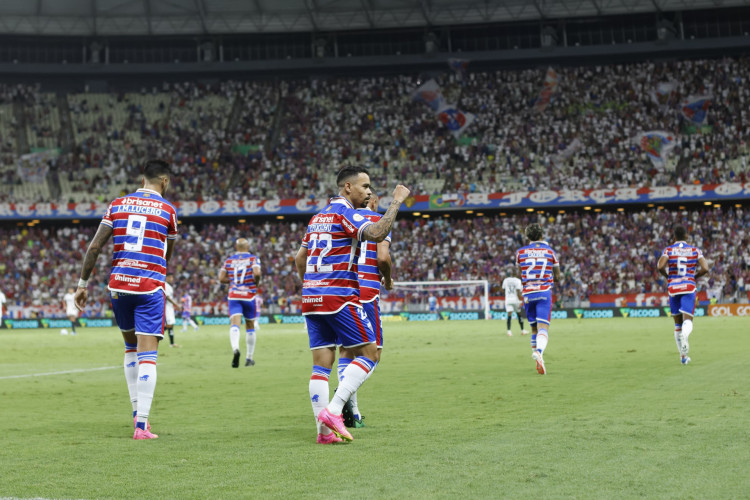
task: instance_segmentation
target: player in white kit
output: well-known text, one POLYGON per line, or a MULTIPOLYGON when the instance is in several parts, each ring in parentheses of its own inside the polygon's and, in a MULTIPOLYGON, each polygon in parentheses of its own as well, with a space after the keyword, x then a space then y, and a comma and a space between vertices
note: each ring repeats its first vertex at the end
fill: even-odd
POLYGON ((507 335, 512 336, 511 326, 512 314, 514 312, 516 313, 523 335, 529 334, 524 328, 522 316, 523 305, 523 300, 522 291, 523 287, 520 279, 515 277, 508 276, 504 280, 502 284, 505 296, 505 308, 507 315, 507 335))
POLYGON ((79 312, 75 304, 75 288, 69 287, 66 294, 63 297, 63 301, 66 311, 66 317, 71 321, 72 327, 71 331, 71 335, 76 335, 76 325, 78 322, 78 316, 79 312))

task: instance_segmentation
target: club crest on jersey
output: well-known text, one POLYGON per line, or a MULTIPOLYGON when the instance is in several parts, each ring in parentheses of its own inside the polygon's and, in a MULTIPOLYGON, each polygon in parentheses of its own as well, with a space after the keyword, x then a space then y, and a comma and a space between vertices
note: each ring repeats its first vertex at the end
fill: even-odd
POLYGON ((353 217, 354 221, 359 222, 365 219, 364 218, 364 217, 358 214, 354 214, 353 217))

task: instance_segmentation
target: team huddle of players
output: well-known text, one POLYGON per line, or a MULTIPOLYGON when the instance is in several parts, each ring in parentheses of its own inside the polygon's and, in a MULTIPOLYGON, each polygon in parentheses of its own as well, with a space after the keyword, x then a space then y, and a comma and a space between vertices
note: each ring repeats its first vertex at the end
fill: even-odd
MULTIPOLYGON (((378 206, 366 168, 345 166, 337 175, 338 196, 310 220, 294 259, 302 287, 302 312, 305 317, 313 365, 308 387, 320 445, 354 440, 347 428, 363 426, 356 395, 359 388, 371 375, 382 357, 383 337, 379 297, 381 285, 391 290, 390 231, 400 207, 410 193, 402 184, 393 190, 391 203, 383 216, 375 211, 378 206), (332 398, 329 393, 329 379, 338 350, 338 387, 332 398)), ((113 236, 114 250, 109 285, 113 311, 125 343, 124 369, 132 406, 136 440, 158 438, 151 430, 148 419, 156 381, 157 348, 166 324, 173 346, 174 306, 172 279, 166 272, 177 235, 176 208, 162 197, 169 186, 170 170, 166 162, 151 159, 144 167, 142 188, 111 203, 85 255, 78 287, 72 297, 76 307, 82 310, 86 304, 88 279, 105 243, 113 236)), ((532 357, 539 375, 548 373, 543 356, 549 340, 553 284, 562 280, 557 254, 543 238, 543 228, 533 223, 524 230, 529 243, 517 251, 515 261, 520 278, 508 278, 502 283, 506 293, 507 335, 511 335, 511 314, 517 313, 523 335, 522 309, 531 327, 532 357)), ((246 328, 246 366, 253 366, 258 313, 257 288, 261 278, 261 260, 250 252, 250 242, 242 237, 236 241, 236 252, 226 259, 219 273, 219 281, 229 285, 230 342, 233 368, 240 366, 240 326, 244 317, 246 328)), ((688 338, 692 330, 696 286, 695 279, 709 272, 707 264, 699 249, 686 243, 686 228, 674 227, 674 243, 663 251, 657 269, 668 279, 671 311, 675 322, 674 333, 682 364, 688 364, 688 338)), ((182 296, 183 332, 189 323, 198 328, 190 318, 191 300, 189 294, 182 296)))

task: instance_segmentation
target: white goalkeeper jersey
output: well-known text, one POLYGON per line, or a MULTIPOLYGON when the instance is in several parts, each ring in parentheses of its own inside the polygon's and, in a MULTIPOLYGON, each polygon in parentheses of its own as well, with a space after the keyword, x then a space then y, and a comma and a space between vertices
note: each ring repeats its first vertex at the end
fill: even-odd
POLYGON ((505 296, 505 301, 513 303, 520 303, 516 292, 521 292, 523 288, 522 281, 518 278, 513 277, 509 277, 504 279, 502 286, 505 296))

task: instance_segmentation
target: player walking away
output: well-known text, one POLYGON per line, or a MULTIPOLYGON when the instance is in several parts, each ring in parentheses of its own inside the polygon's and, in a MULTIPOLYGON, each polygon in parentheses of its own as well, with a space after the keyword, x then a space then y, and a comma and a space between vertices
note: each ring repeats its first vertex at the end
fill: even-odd
POLYGON ((76 306, 82 311, 86 304, 88 279, 105 244, 113 236, 113 257, 109 285, 113 312, 125 342, 124 370, 133 410, 135 430, 133 440, 158 438, 150 430, 148 420, 157 378, 157 357, 158 343, 163 337, 165 314, 165 276, 177 236, 177 214, 174 206, 163 198, 168 188, 171 174, 168 163, 161 160, 149 160, 143 170, 142 187, 135 192, 111 202, 85 255, 75 298, 76 306))
POLYGON ((684 226, 678 225, 673 228, 674 243, 665 248, 657 264, 658 272, 667 278, 670 308, 674 321, 674 335, 682 364, 688 364, 692 359, 688 357, 689 349, 688 339, 693 329, 693 315, 695 307, 696 293, 696 279, 708 273, 709 271, 708 265, 701 251, 696 247, 686 243, 687 232, 684 226), (701 267, 696 272, 696 266, 701 267))
POLYGON ((173 333, 175 322, 175 307, 179 307, 179 303, 174 298, 173 275, 166 275, 165 290, 166 301, 165 312, 165 324, 170 343, 170 347, 175 348, 181 347, 180 345, 174 343, 174 331, 173 333))
POLYGON ((524 327, 521 313, 522 309, 521 305, 523 301, 522 291, 523 287, 521 280, 515 277, 507 276, 502 283, 502 288, 504 289, 505 299, 505 308, 507 315, 507 335, 512 337, 511 325, 512 315, 514 311, 517 315, 522 335, 528 334, 524 327))
POLYGON ((524 233, 531 242, 527 245, 518 250, 516 256, 516 263, 519 269, 523 286, 523 297, 526 313, 532 332, 531 338, 532 356, 536 363, 538 373, 543 375, 547 373, 543 357, 544 350, 547 348, 552 306, 552 290, 553 282, 561 282, 558 257, 546 241, 542 241, 543 233, 542 228, 537 224, 529 224, 524 233))
POLYGON ((432 293, 431 293, 428 298, 428 304, 429 312, 434 315, 434 319, 432 320, 438 320, 439 318, 438 314, 437 305, 438 301, 436 296, 432 293))
POLYGON ((191 318, 192 310, 192 298, 189 292, 187 292, 181 297, 182 307, 182 332, 186 333, 188 324, 193 327, 196 332, 198 331, 198 326, 196 322, 191 318))
POLYGON ((245 238, 238 238, 235 243, 236 252, 226 259, 219 273, 219 282, 229 285, 228 301, 230 321, 230 343, 233 351, 232 368, 239 368, 240 351, 239 344, 241 322, 244 316, 246 327, 246 355, 245 366, 252 366, 256 363, 253 359, 256 342, 255 327, 255 321, 257 314, 256 300, 257 287, 261 278, 260 259, 249 252, 249 241, 245 238))
POLYGON ((359 242, 366 240, 381 243, 388 236, 400 206, 409 194, 409 190, 400 184, 394 189, 392 201, 387 211, 377 223, 371 221, 354 208, 365 206, 371 196, 369 173, 365 168, 348 166, 340 170, 337 176, 339 195, 331 199, 328 206, 310 220, 300 248, 295 257, 295 264, 300 278, 303 282, 302 312, 306 319, 310 347, 313 359, 313 368, 309 386, 309 394, 318 427, 317 443, 324 444, 353 440, 352 436, 345 427, 341 413, 346 402, 365 380, 375 364, 377 348, 374 330, 361 304, 358 278, 359 242), (338 389, 329 403, 329 380, 337 344, 349 349, 353 359, 343 371, 338 389))
POLYGON ((69 287, 66 294, 63 297, 63 302, 66 312, 66 316, 71 322, 72 326, 71 331, 71 335, 77 335, 76 328, 78 321, 78 316, 79 312, 76 306, 75 297, 75 290, 73 287, 69 287))
MULTIPOLYGON (((380 293, 381 281, 387 290, 393 290, 393 283, 391 273, 392 263, 389 251, 391 242, 390 233, 383 242, 378 243, 363 241, 360 246, 360 255, 358 261, 358 277, 360 292, 360 302, 374 330, 377 348, 373 369, 368 373, 367 378, 371 376, 380 361, 383 345, 382 323, 380 309, 380 293)), ((364 424, 358 405, 357 391, 354 391, 345 405, 342 414, 346 427, 362 428, 364 424)), ((367 206, 357 211, 374 223, 381 219, 381 214, 376 211, 378 206, 378 195, 372 194, 367 206)), ((337 370, 340 382, 345 369, 351 363, 353 354, 350 349, 340 346, 337 370)))

